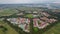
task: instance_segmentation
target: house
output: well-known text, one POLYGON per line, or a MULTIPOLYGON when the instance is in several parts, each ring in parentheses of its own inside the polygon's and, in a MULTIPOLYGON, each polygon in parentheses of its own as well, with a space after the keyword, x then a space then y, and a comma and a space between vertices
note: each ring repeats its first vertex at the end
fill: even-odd
POLYGON ((53 23, 57 21, 56 19, 51 19, 50 18, 49 23, 53 23))
POLYGON ((30 32, 30 29, 29 24, 26 24, 25 27, 25 32, 30 32))
POLYGON ((40 17, 40 19, 44 21, 48 21, 49 19, 46 17, 40 17))
POLYGON ((38 17, 40 15, 34 14, 33 13, 33 17, 38 17))
POLYGON ((12 24, 18 24, 16 18, 10 18, 6 20, 10 21, 12 24))
POLYGON ((34 27, 37 27, 38 25, 38 21, 37 20, 39 19, 35 18, 34 17, 33 22, 34 27))
POLYGON ((42 16, 49 17, 51 15, 46 12, 40 12, 42 16))

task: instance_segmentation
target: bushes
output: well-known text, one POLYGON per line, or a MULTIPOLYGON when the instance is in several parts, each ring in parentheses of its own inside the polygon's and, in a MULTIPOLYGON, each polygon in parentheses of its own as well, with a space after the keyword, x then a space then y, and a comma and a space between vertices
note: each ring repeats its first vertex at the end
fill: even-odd
POLYGON ((0 26, 0 28, 4 29, 2 31, 5 33, 7 33, 5 32, 9 30, 3 26, 0 26))

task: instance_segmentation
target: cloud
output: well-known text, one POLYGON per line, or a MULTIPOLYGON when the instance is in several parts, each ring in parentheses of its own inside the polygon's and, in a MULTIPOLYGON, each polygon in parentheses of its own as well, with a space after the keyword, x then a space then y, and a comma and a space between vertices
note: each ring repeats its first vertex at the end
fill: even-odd
POLYGON ((32 1, 30 0, 0 0, 0 3, 32 3, 32 1))
POLYGON ((60 2, 60 0, 0 0, 0 4, 5 4, 16 3, 51 3, 60 2))

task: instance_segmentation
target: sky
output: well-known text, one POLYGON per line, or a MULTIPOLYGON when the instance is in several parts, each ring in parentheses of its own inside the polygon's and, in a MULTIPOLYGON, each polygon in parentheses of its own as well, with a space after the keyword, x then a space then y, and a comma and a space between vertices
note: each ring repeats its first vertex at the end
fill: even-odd
POLYGON ((0 4, 13 4, 24 3, 60 3, 60 0, 0 0, 0 4))

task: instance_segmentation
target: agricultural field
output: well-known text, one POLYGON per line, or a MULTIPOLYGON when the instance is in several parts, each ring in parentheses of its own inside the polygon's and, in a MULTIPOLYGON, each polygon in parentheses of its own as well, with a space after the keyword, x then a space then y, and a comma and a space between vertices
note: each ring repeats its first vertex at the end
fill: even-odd
POLYGON ((0 16, 7 16, 11 15, 15 13, 18 13, 18 11, 14 9, 7 8, 5 9, 0 10, 0 16))

